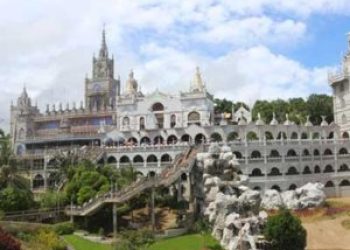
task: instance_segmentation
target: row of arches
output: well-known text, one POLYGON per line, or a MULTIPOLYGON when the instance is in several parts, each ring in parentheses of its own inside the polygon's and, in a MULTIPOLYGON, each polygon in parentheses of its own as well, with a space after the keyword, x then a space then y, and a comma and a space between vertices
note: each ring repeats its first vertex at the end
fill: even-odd
MULTIPOLYGON (((340 181, 338 186, 341 187, 350 187, 350 181, 346 179, 340 181)), ((327 181, 325 184, 324 182, 325 188, 335 188, 336 186, 334 182, 332 181, 327 181)), ((282 191, 282 190, 280 186, 276 184, 275 184, 270 187, 270 189, 278 190, 276 191, 280 192, 282 191)), ((294 183, 293 183, 288 186, 287 190, 295 190, 297 187, 298 186, 294 183)), ((260 186, 256 186, 252 189, 260 191, 261 189, 261 187, 260 186)))
MULTIPOLYGON (((312 170, 309 166, 305 166, 302 172, 303 175, 311 174, 316 173, 314 174, 325 173, 331 173, 335 172, 335 171, 332 165, 326 165, 322 172, 320 166, 316 165, 313 169, 313 172, 312 170)), ((249 176, 253 177, 257 177, 266 176, 260 168, 254 168, 250 174, 249 175, 249 176)), ((295 166, 290 166, 284 174, 287 175, 299 175, 300 173, 295 166)), ((279 168, 275 167, 273 167, 267 175, 270 176, 279 176, 283 174, 279 168)), ((339 167, 338 172, 350 172, 350 168, 347 164, 343 164, 339 167)))
MULTIPOLYGON (((155 112, 156 124, 159 128, 163 128, 164 126, 164 105, 160 103, 155 103, 152 107, 152 111, 155 112)), ((191 111, 187 116, 188 125, 196 124, 196 125, 200 126, 201 124, 201 117, 200 113, 196 111, 191 111)), ((140 117, 138 121, 139 130, 143 130, 147 128, 146 127, 145 117, 140 117)), ((176 126, 177 117, 176 114, 171 114, 170 117, 170 127, 173 128, 176 126)), ((122 124, 125 128, 126 127, 130 126, 130 117, 126 116, 125 115, 122 119, 122 124)))
MULTIPOLYGON (((119 160, 120 163, 133 163, 154 162, 158 162, 158 158, 156 155, 152 154, 151 154, 144 158, 143 156, 139 155, 137 155, 132 158, 126 155, 121 156, 119 160)), ((173 160, 171 156, 168 154, 163 154, 159 159, 162 162, 170 162, 173 160)), ((113 164, 117 163, 117 160, 115 156, 109 156, 107 159, 107 163, 109 164, 113 164)))
MULTIPOLYGON (((320 150, 318 149, 314 149, 311 153, 309 149, 303 149, 301 153, 302 156, 312 156, 310 155, 316 156, 320 156, 320 150)), ((282 156, 282 155, 277 149, 273 149, 269 152, 268 157, 273 158, 283 157, 282 156)), ((250 154, 250 158, 254 159, 255 158, 262 158, 263 154, 258 150, 253 150, 250 154)), ((287 157, 296 157, 300 155, 293 149, 289 149, 285 155, 287 157)), ((340 149, 339 148, 338 153, 340 155, 345 155, 349 153, 347 148, 344 147, 340 149)), ((323 151, 323 155, 326 156, 333 155, 333 151, 328 148, 323 151)), ((238 159, 243 158, 243 157, 242 153, 238 151, 234 151, 235 154, 238 159)))

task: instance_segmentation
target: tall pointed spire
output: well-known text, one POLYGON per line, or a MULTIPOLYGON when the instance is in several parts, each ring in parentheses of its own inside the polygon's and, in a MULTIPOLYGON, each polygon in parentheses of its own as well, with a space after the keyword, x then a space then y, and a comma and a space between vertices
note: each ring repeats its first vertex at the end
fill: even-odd
POLYGON ((102 32, 102 39, 101 46, 99 54, 100 57, 108 57, 108 50, 106 42, 105 27, 104 25, 102 32))

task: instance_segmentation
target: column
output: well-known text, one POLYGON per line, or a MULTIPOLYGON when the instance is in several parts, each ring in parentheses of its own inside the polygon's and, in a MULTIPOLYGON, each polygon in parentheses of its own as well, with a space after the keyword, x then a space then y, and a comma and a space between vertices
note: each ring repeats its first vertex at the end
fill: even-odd
POLYGON ((117 237, 117 203, 113 203, 113 237, 115 241, 117 237))
POLYGON ((155 232, 155 194, 154 187, 152 187, 151 192, 151 217, 152 231, 155 232))

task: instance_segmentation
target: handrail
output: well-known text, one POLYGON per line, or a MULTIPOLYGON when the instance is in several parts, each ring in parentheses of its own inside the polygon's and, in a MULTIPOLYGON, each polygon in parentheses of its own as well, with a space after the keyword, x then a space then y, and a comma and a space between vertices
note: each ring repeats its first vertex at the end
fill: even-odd
POLYGON ((179 178, 183 172, 187 172, 190 171, 194 164, 195 159, 192 159, 196 156, 197 150, 195 150, 191 147, 179 158, 175 159, 174 164, 172 168, 165 168, 160 175, 161 176, 150 178, 151 179, 146 178, 133 182, 132 184, 123 189, 119 191, 110 191, 102 195, 97 196, 81 206, 68 206, 65 210, 66 214, 71 215, 73 214, 78 215, 83 215, 88 214, 94 210, 94 208, 96 209, 104 203, 111 202, 115 202, 120 203, 130 199, 136 195, 147 189, 152 187, 163 186, 169 186, 179 178))

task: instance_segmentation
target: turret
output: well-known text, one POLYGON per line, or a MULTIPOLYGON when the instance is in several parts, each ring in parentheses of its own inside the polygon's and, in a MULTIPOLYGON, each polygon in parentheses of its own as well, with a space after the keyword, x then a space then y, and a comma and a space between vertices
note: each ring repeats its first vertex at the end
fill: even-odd
POLYGON ((201 76, 200 69, 199 67, 196 67, 196 71, 192 81, 190 91, 193 92, 203 92, 205 89, 204 83, 201 76))
POLYGON ((126 94, 128 95, 132 95, 137 93, 138 89, 138 84, 134 77, 134 74, 132 70, 131 70, 129 74, 129 77, 126 83, 126 94))

